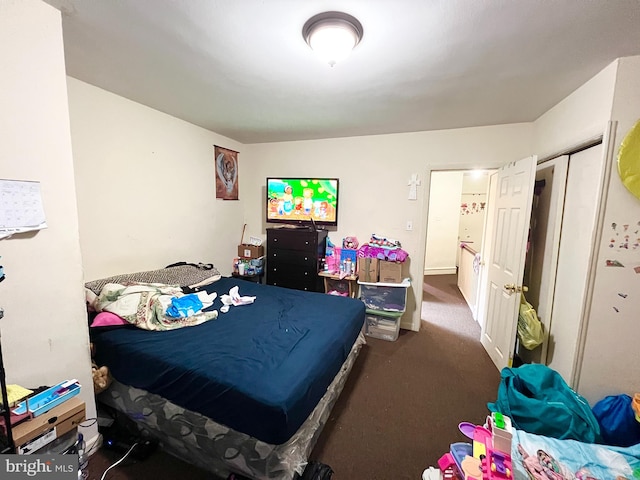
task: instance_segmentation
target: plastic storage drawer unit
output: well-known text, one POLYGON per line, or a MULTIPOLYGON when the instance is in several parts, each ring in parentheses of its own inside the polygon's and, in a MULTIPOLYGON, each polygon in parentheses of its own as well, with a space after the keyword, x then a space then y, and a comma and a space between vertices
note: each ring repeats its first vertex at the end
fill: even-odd
POLYGON ((373 310, 377 312, 404 312, 406 307, 407 290, 410 285, 410 281, 406 280, 399 284, 383 283, 378 283, 358 282, 360 286, 360 297, 368 310, 373 310))
POLYGON ((397 340, 399 334, 400 320, 402 312, 374 312, 367 310, 365 316, 365 335, 375 338, 391 341, 397 340))

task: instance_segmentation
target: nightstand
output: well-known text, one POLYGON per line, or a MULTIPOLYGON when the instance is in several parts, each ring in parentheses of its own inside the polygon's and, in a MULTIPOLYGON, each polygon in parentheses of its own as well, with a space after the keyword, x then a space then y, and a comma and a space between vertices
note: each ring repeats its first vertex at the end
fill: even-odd
POLYGON ((324 289, 325 293, 329 293, 330 291, 334 291, 347 293, 350 298, 356 298, 358 289, 358 275, 351 275, 343 277, 336 273, 331 273, 322 271, 317 274, 324 279, 324 289))
POLYGON ((249 275, 240 275, 239 273, 233 272, 232 275, 235 279, 236 278, 255 283, 263 283, 264 273, 249 275))

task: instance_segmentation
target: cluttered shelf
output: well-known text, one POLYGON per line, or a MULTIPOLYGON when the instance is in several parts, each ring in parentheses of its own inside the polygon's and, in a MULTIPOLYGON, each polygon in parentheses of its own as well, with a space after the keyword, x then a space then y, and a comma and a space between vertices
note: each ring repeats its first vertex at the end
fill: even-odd
POLYGON ((401 318, 405 311, 407 292, 411 281, 403 275, 403 267, 409 255, 401 246, 400 241, 373 234, 367 243, 360 245, 356 237, 350 236, 343 238, 341 246, 335 245, 329 237, 327 231, 303 228, 281 228, 268 228, 266 253, 261 239, 251 237, 249 244, 244 243, 244 237, 238 247, 238 256, 234 261, 233 277, 261 283, 265 272, 267 284, 303 290, 318 291, 333 295, 362 299, 366 306, 366 320, 363 332, 369 336, 390 341, 396 340, 399 334, 401 318))
POLYGON ((395 341, 399 334, 401 318, 405 312, 407 291, 411 281, 403 276, 403 265, 409 254, 402 249, 399 241, 373 234, 369 242, 361 246, 355 237, 345 237, 340 248, 335 246, 328 239, 326 255, 322 263, 324 270, 318 274, 325 279, 325 292, 336 295, 358 297, 365 303, 366 311, 364 330, 365 335, 389 341, 395 341))
POLYGON ((358 276, 355 272, 348 275, 344 273, 335 273, 326 271, 322 271, 317 274, 324 279, 324 293, 343 296, 348 296, 351 298, 356 298, 358 290, 357 282, 358 280, 358 276))
POLYGON ((5 410, 9 415, 9 422, 5 419, 2 423, 2 429, 6 439, 10 441, 8 446, 3 442, 2 453, 16 453, 20 454, 41 453, 61 453, 76 442, 77 434, 77 426, 85 419, 85 403, 76 397, 80 390, 80 385, 76 379, 62 382, 50 388, 43 388, 36 392, 17 385, 7 385, 6 404, 10 407, 5 410))

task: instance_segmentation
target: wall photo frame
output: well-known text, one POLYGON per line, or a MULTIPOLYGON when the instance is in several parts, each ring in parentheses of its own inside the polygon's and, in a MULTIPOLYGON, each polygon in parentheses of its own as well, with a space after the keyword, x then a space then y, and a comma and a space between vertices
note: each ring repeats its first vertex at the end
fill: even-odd
POLYGON ((238 152, 222 147, 214 145, 214 157, 216 176, 216 198, 220 198, 226 200, 239 200, 238 189, 238 152))

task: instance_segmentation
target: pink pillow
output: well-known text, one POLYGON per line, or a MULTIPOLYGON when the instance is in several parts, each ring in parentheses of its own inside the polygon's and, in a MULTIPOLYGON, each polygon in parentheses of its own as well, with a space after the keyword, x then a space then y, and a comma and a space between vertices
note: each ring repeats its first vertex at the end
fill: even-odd
POLYGON ((125 325, 129 324, 129 322, 115 314, 108 312, 101 312, 96 316, 91 325, 91 327, 97 327, 112 326, 125 325))

